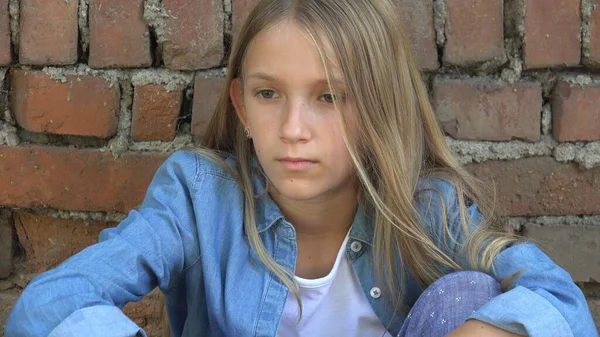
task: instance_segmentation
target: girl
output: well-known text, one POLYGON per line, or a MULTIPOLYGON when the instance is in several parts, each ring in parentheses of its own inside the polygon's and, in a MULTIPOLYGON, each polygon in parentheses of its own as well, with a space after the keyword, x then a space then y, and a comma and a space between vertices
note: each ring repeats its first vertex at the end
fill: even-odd
POLYGON ((568 275, 537 248, 500 228, 472 178, 454 159, 437 124, 419 73, 397 19, 397 10, 389 0, 263 0, 250 15, 231 53, 224 92, 200 150, 175 152, 158 171, 139 210, 132 210, 120 226, 103 231, 99 242, 31 281, 13 309, 6 327, 6 336, 146 336, 120 310, 127 302, 136 301, 157 286, 164 292, 172 336, 446 336, 597 336, 584 296, 568 275), (503 290, 496 280, 505 282, 503 290))

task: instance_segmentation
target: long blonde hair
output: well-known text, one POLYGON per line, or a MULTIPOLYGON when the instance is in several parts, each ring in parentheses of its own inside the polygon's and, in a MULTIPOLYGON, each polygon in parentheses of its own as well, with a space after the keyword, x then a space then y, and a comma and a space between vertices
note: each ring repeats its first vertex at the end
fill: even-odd
MULTIPOLYGON (((389 0, 262 0, 250 14, 234 43, 228 65, 225 85, 217 108, 202 140, 202 147, 195 150, 227 167, 219 153, 235 153, 238 163, 236 172, 232 171, 245 195, 244 226, 251 246, 268 269, 272 272, 299 298, 292 271, 284 269, 271 258, 260 238, 255 221, 255 195, 251 179, 252 142, 247 139, 229 97, 229 89, 234 79, 241 78, 244 59, 248 47, 258 34, 286 19, 291 20, 304 30, 313 40, 320 52, 327 75, 332 72, 329 60, 333 60, 345 79, 349 93, 355 102, 360 135, 358 139, 351 139, 344 131, 344 137, 360 181, 360 203, 372 208, 374 230, 373 243, 373 259, 378 278, 396 310, 401 303, 404 274, 402 265, 425 287, 449 271, 462 268, 438 247, 420 225, 415 203, 418 181, 426 176, 440 177, 449 181, 456 187, 459 212, 463 232, 468 232, 467 200, 476 203, 485 220, 474 233, 467 233, 469 238, 463 246, 472 268, 486 272, 491 269, 494 257, 507 245, 520 239, 506 231, 497 219, 491 202, 478 181, 461 166, 447 145, 429 100, 428 93, 399 20, 399 9, 389 0), (332 54, 324 55, 326 44, 332 54)), ((448 223, 444 221, 444 233, 451 239, 448 223)), ((346 125, 345 115, 340 114, 342 124, 346 125)), ((436 206, 444 208, 441 199, 436 206)))

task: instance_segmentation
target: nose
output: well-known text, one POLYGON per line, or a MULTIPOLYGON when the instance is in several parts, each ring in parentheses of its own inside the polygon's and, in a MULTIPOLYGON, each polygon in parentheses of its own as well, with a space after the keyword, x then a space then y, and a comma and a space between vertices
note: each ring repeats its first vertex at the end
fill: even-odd
POLYGON ((295 102, 291 101, 285 104, 279 134, 281 140, 286 143, 308 142, 312 136, 310 129, 310 105, 303 101, 297 101, 295 102))

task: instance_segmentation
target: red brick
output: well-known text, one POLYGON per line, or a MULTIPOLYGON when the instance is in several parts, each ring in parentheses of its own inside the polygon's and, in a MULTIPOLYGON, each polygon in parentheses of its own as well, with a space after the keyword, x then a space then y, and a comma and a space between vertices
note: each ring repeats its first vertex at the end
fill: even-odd
POLYGON ((62 65, 73 64, 77 62, 78 32, 78 1, 50 0, 21 0, 20 5, 20 41, 19 60, 20 64, 37 65, 62 65))
POLYGON ((581 29, 581 23, 580 0, 524 0, 525 8, 525 33, 523 51, 525 68, 538 68, 564 66, 575 66, 579 64, 581 55, 581 45, 580 41, 581 29))
POLYGON ((152 65, 152 58, 150 50, 150 39, 148 26, 143 17, 144 0, 131 0, 127 1, 117 0, 91 0, 89 6, 89 27, 90 31, 89 64, 92 68, 145 67, 152 65))
POLYGON ((585 86, 563 82, 559 82, 555 88, 552 98, 553 120, 553 134, 556 139, 560 141, 591 141, 600 139, 600 86, 585 86))
POLYGON ((220 65, 224 55, 223 46, 223 24, 222 19, 224 15, 221 1, 211 0, 186 1, 180 0, 163 0, 164 7, 170 15, 165 18, 165 27, 163 47, 163 58, 166 67, 171 69, 186 70, 194 70, 214 67, 220 65))
POLYGON ((14 253, 13 240, 13 229, 12 218, 9 211, 4 210, 0 209, 0 279, 6 278, 11 274, 13 253, 14 253))
POLYGON ((434 84, 433 99, 436 113, 446 133, 457 139, 502 141, 503 140, 519 139, 534 142, 540 138, 540 130, 542 103, 542 95, 540 83, 518 83, 509 85, 493 82, 488 82, 478 79, 461 80, 449 79, 435 79, 434 84))
POLYGON ((445 63, 453 65, 465 65, 490 60, 502 56, 504 51, 503 20, 503 0, 446 0, 447 16, 445 29, 446 41, 443 58, 445 63))
POLYGON ((132 138, 136 141, 170 141, 174 139, 176 134, 177 121, 182 105, 183 91, 183 87, 179 86, 175 91, 168 92, 163 85, 150 84, 135 88, 133 105, 132 128, 132 138))
POLYGON ((89 136, 108 138, 115 134, 117 126, 120 95, 118 85, 100 77, 87 76, 67 75, 65 83, 53 79, 43 71, 27 71, 16 69, 12 72, 11 108, 19 125, 29 131, 36 132, 89 136))
POLYGON ((252 10, 261 0, 232 0, 232 23, 233 39, 235 40, 248 16, 252 10))
POLYGON ((590 36, 589 47, 589 57, 585 60, 586 64, 597 67, 600 66, 600 0, 592 0, 592 1, 589 31, 590 36))
POLYGON ((166 324, 161 320, 164 306, 164 300, 160 289, 156 288, 148 294, 139 302, 131 302, 123 307, 123 311, 126 315, 146 332, 148 336, 168 336, 168 324, 166 324))
MULTIPOLYGON (((158 319, 160 315, 161 311, 161 307, 159 305, 164 302, 161 302, 163 296, 157 287, 155 290, 146 295, 141 301, 137 302, 133 302, 129 303, 123 307, 123 312, 131 319, 137 322, 143 322, 148 319, 158 319)), ((155 334, 156 335, 148 335, 151 336, 159 336, 155 334)))
POLYGON ((214 112, 218 104, 221 93, 225 83, 224 79, 220 78, 212 78, 204 79, 198 78, 195 80, 194 97, 192 119, 192 134, 196 136, 201 136, 203 135, 214 112))
POLYGON ((166 157, 166 154, 149 153, 131 154, 123 154, 117 159, 109 152, 102 152, 95 150, 86 150, 33 146, 14 147, 2 146, 0 152, 0 204, 11 207, 48 207, 67 210, 92 211, 126 212, 140 205, 150 182, 157 169, 166 157))
POLYGON ((417 58, 417 62, 422 70, 434 70, 439 67, 438 56, 436 41, 436 34, 433 19, 433 0, 398 0, 400 11, 400 19, 403 20, 405 30, 412 43, 413 50, 417 58))
POLYGON ((570 273, 573 279, 577 282, 588 282, 591 280, 600 280, 600 244, 600 227, 587 226, 561 225, 549 225, 527 224, 524 227, 524 236, 535 241, 554 261, 570 273))
POLYGON ((56 266, 69 257, 77 253, 88 246, 97 242, 100 231, 106 228, 115 226, 117 223, 109 222, 87 221, 76 219, 65 219, 55 218, 45 215, 39 215, 29 212, 20 210, 15 212, 15 226, 20 244, 24 248, 26 257, 23 269, 30 273, 37 273, 45 271, 56 266))
POLYGON ((498 205, 503 214, 513 216, 570 215, 583 215, 600 214, 600 168, 582 170, 576 163, 560 163, 549 157, 534 157, 508 161, 490 161, 478 164, 471 164, 466 167, 477 177, 488 183, 494 182, 497 194, 498 205))
POLYGON ((8 8, 9 0, 0 0, 0 66, 8 65, 12 62, 11 45, 10 20, 8 8))

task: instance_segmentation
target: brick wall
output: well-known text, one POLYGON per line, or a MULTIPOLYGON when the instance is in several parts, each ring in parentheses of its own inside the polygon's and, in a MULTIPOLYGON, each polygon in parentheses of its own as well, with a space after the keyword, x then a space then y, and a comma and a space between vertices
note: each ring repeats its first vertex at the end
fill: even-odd
MULTIPOLYGON (((223 84, 224 59, 230 42, 256 0, 129 0, 0 0, 0 325, 23 287, 36 274, 52 267, 96 240, 100 229, 116 225, 129 209, 138 205, 154 172, 171 151, 199 142, 216 101, 216 94, 223 84)), ((404 21, 432 94, 433 102, 452 148, 475 175, 496 184, 499 205, 509 220, 523 234, 538 241, 556 261, 565 266, 585 292, 600 324, 600 218, 600 76, 600 0, 398 0, 403 9, 397 16, 404 21)), ((155 293, 139 303, 126 306, 127 314, 154 334, 156 320, 155 293)))

